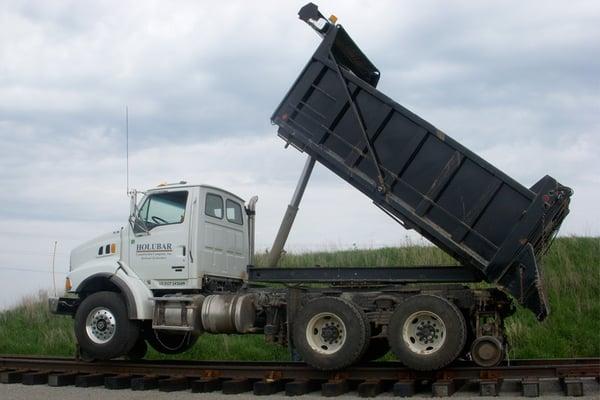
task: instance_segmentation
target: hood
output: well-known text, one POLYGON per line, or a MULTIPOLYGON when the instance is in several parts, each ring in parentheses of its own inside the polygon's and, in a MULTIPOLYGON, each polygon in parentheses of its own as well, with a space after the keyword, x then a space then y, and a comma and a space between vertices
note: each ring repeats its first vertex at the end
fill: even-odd
POLYGON ((121 242, 120 231, 117 230, 112 232, 101 235, 78 246, 71 251, 70 260, 70 271, 74 270, 91 261, 103 258, 119 258, 121 250, 121 242))

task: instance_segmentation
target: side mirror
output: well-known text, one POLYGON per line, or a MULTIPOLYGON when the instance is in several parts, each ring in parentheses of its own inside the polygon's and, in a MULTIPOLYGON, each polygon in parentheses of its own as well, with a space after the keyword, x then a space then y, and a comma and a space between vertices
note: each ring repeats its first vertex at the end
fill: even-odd
POLYGON ((130 225, 134 233, 135 234, 142 233, 149 234, 149 230, 145 222, 137 217, 136 215, 130 215, 129 220, 130 225))
POLYGON ((138 219, 139 211, 137 204, 137 197, 138 191, 134 189, 129 192, 130 198, 130 208, 129 223, 134 234, 142 233, 149 234, 149 230, 145 222, 139 218, 138 219))

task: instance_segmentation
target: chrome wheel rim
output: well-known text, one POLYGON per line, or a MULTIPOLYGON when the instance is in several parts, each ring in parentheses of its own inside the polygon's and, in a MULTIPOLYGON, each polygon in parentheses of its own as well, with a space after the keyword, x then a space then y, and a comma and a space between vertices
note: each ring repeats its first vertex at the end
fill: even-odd
POLYGON ((114 315, 109 309, 102 307, 97 307, 91 310, 86 319, 86 332, 89 339, 95 343, 102 344, 109 342, 114 337, 116 330, 116 321, 114 315))
POLYGON ((406 320, 403 326, 402 335, 404 341, 408 348, 414 353, 422 355, 426 355, 434 353, 440 349, 445 342, 447 333, 445 325, 442 319, 435 313, 428 311, 419 311, 410 315, 406 320))
POLYGON ((325 312, 314 315, 307 324, 306 333, 307 342, 313 351, 321 354, 330 355, 340 350, 345 343, 347 336, 346 327, 342 319, 332 313, 325 312))

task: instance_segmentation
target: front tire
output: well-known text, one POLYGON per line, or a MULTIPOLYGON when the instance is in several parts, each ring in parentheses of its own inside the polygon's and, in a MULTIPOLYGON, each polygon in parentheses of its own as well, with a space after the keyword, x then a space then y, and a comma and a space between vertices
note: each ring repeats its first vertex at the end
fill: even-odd
POLYGON ((126 306, 119 293, 104 291, 91 294, 82 301, 75 315, 74 328, 76 337, 82 354, 91 359, 106 360, 125 355, 133 348, 139 336, 139 324, 135 321, 129 320, 126 306))
POLYGON ((364 353, 369 342, 370 332, 370 327, 363 312, 350 302, 340 298, 332 297, 322 297, 309 302, 298 312, 293 330, 293 339, 295 347, 303 361, 320 370, 337 370, 348 366, 358 361, 364 353))
POLYGON ((143 359, 147 353, 148 347, 142 335, 140 335, 138 339, 134 345, 129 351, 125 357, 129 360, 135 361, 143 359))
POLYGON ((458 308, 452 303, 444 298, 432 295, 414 295, 398 305, 390 320, 388 339, 392 349, 399 360, 407 366, 416 370, 436 370, 444 367, 456 359, 464 347, 466 339, 466 325, 464 317, 458 308))

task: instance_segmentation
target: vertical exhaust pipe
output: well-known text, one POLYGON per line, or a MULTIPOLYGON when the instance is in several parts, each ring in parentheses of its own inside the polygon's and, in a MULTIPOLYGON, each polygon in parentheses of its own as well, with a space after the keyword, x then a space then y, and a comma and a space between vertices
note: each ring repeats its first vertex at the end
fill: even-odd
POLYGON ((248 222, 249 244, 249 260, 251 265, 254 265, 255 243, 255 224, 256 204, 258 201, 258 196, 253 196, 249 201, 246 208, 246 212, 248 216, 248 222))
POLYGON ((275 267, 280 258, 291 229, 297 213, 298 212, 298 208, 315 164, 315 159, 309 156, 308 156, 294 193, 290 203, 288 206, 268 257, 268 267, 275 267))

